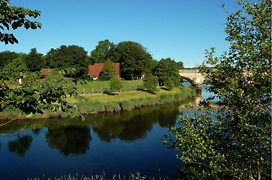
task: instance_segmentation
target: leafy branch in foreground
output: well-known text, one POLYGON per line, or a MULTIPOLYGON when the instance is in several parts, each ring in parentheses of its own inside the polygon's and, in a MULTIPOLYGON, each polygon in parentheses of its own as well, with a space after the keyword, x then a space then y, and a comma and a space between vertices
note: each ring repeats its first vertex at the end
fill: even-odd
POLYGON ((57 73, 52 73, 45 79, 40 82, 34 81, 32 83, 30 78, 28 78, 30 81, 24 82, 22 86, 14 88, 9 87, 4 81, 0 81, 1 85, 0 92, 1 99, 0 102, 1 106, 0 107, 0 111, 4 111, 5 109, 16 108, 20 110, 25 113, 43 113, 44 110, 48 110, 54 112, 64 112, 70 109, 71 107, 66 100, 67 95, 71 96, 76 93, 76 89, 69 80, 65 79, 62 75, 56 72, 57 73))
POLYGON ((213 178, 218 179, 226 178, 237 179, 265 179, 270 177, 271 153, 271 84, 271 17, 267 15, 271 13, 271 0, 261 0, 260 2, 252 4, 242 1, 239 2, 243 9, 234 13, 229 16, 226 31, 228 35, 227 39, 230 43, 230 47, 229 52, 224 54, 220 57, 214 57, 215 48, 207 52, 206 56, 207 60, 200 68, 207 78, 207 84, 209 84, 209 91, 213 92, 219 99, 220 108, 216 111, 212 110, 206 111, 190 116, 182 116, 177 126, 171 129, 171 133, 166 137, 165 142, 170 146, 179 150, 179 158, 182 162, 181 172, 182 176, 188 179, 195 179, 200 178, 209 179, 213 178))
POLYGON ((41 25, 42 26, 40 22, 34 21, 31 19, 35 19, 40 16, 40 11, 27 9, 27 8, 12 6, 9 1, 10 0, 1 0, 0 3, 0 41, 6 43, 4 44, 12 43, 10 44, 18 43, 18 41, 16 37, 11 33, 5 33, 5 31, 8 31, 12 29, 15 30, 21 27, 23 27, 26 29, 34 29, 41 28, 41 25))

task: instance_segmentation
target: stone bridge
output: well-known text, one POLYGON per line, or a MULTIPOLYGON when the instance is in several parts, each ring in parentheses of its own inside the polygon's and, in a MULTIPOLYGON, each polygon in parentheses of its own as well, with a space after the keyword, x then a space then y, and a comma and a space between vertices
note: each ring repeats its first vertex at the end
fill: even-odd
POLYGON ((205 76, 204 75, 200 73, 198 69, 181 69, 180 71, 179 69, 179 74, 181 78, 181 79, 185 79, 189 81, 192 85, 199 89, 201 89, 203 83, 205 79, 205 76))

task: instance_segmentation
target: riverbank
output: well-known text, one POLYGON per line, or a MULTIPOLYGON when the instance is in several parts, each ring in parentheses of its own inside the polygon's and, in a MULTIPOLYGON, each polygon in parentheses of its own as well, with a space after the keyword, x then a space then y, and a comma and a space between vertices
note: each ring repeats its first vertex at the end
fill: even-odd
POLYGON ((162 104, 188 101, 193 98, 195 94, 195 90, 185 87, 179 87, 181 88, 176 88, 170 91, 164 89, 160 89, 156 94, 153 94, 143 91, 119 92, 117 95, 95 94, 87 94, 70 98, 68 101, 69 103, 74 105, 84 114, 96 113, 103 112, 110 112, 127 111, 140 108, 146 106, 160 105, 162 104))
POLYGON ((63 117, 72 116, 76 114, 80 115, 84 115, 96 113, 107 112, 116 112, 129 111, 135 109, 139 109, 143 107, 150 106, 165 104, 170 103, 182 103, 191 100, 195 95, 195 90, 190 88, 184 87, 179 87, 170 91, 163 89, 159 89, 157 93, 153 94, 143 91, 118 92, 118 93, 114 95, 100 94, 82 94, 75 96, 67 98, 68 104, 74 107, 70 111, 64 112, 54 112, 44 111, 43 114, 25 114, 17 110, 7 110, 3 112, 0 112, 0 120, 8 120, 31 119, 47 119, 59 117, 63 117))

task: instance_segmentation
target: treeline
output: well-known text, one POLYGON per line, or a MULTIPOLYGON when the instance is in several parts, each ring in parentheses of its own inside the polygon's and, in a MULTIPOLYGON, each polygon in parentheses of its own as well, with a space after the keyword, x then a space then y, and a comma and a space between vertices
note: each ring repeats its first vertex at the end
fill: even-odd
POLYGON ((65 76, 80 78, 87 75, 87 69, 89 64, 98 63, 105 63, 107 60, 115 63, 120 63, 121 67, 121 77, 127 80, 139 79, 146 75, 151 74, 156 75, 160 83, 164 83, 164 76, 169 78, 169 74, 165 74, 165 72, 170 71, 177 74, 178 69, 183 68, 183 63, 170 58, 162 59, 159 61, 154 59, 150 53, 140 43, 129 41, 120 42, 118 45, 108 40, 103 40, 98 42, 96 48, 89 53, 82 47, 75 45, 71 45, 67 46, 63 45, 58 48, 52 49, 46 54, 39 53, 35 48, 31 49, 29 53, 19 53, 7 51, 0 52, 0 78, 3 79, 12 80, 26 72, 39 72, 43 68, 62 70, 65 76), (163 73, 161 69, 167 69, 163 73))

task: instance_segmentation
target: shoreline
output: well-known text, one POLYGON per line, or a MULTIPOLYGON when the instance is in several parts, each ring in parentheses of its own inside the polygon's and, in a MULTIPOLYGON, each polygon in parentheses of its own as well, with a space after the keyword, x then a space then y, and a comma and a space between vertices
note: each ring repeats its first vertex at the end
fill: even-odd
POLYGON ((161 90, 156 94, 152 94, 145 92, 141 91, 137 91, 118 93, 117 95, 111 96, 104 94, 92 94, 80 95, 68 98, 67 100, 69 104, 76 108, 66 112, 54 112, 46 111, 42 114, 25 114, 21 112, 17 111, 7 110, 0 113, 0 128, 6 122, 10 121, 23 120, 45 119, 60 118, 64 118, 76 116, 85 116, 90 114, 94 114, 112 112, 122 112, 149 107, 149 106, 153 106, 166 104, 173 103, 180 103, 188 101, 194 98, 195 94, 195 90, 191 88, 184 87, 180 87, 170 91, 165 90, 161 90))

